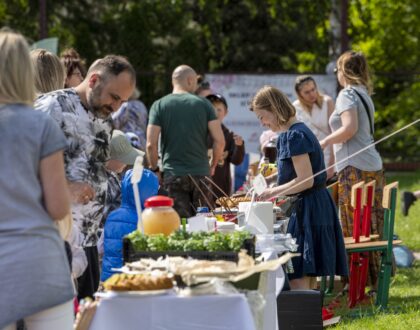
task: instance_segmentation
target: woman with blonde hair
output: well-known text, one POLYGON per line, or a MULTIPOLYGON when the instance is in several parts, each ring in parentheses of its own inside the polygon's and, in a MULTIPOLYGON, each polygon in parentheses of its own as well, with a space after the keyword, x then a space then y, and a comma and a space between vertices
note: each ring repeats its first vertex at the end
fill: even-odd
POLYGON ((348 271, 343 237, 334 203, 326 187, 326 172, 313 177, 313 175, 325 169, 322 150, 316 137, 306 125, 296 119, 294 107, 284 94, 276 88, 269 86, 265 86, 257 92, 251 103, 251 109, 263 125, 271 130, 279 133, 277 143, 277 186, 265 190, 258 198, 265 200, 287 195, 297 195, 297 201, 290 218, 287 230, 297 241, 300 257, 292 259, 294 272, 289 274, 291 289, 312 289, 318 276, 347 275, 348 271))
MULTIPOLYGON (((334 105, 333 101, 330 97, 319 92, 317 85, 313 77, 308 75, 304 75, 296 77, 295 86, 295 91, 298 98, 293 104, 296 110, 297 119, 305 123, 312 131, 318 139, 320 141, 330 134, 331 130, 329 126, 329 119, 334 109, 334 105)), ((334 164, 334 157, 332 147, 328 147, 324 149, 324 157, 326 168, 334 164)), ((334 168, 327 171, 327 178, 331 178, 334 173, 334 168)))
MULTIPOLYGON (((381 206, 382 190, 385 183, 381 157, 373 145, 356 156, 351 156, 356 152, 374 143, 374 116, 375 108, 371 98, 372 86, 367 61, 362 52, 347 51, 338 58, 336 71, 338 80, 343 88, 337 98, 334 112, 330 118, 332 133, 320 142, 323 148, 333 145, 337 165, 340 218, 344 235, 349 238, 353 233, 353 210, 351 206, 351 186, 361 181, 367 182, 376 180, 375 203, 372 212, 371 233, 382 235, 384 218, 383 210, 381 206)), ((370 280, 373 290, 376 289, 379 266, 379 255, 373 258, 369 258, 370 264, 370 280)))
POLYGON ((56 90, 63 89, 66 77, 65 69, 58 56, 44 49, 36 49, 32 50, 30 54, 35 71, 35 87, 38 94, 42 94, 50 92, 56 90))
POLYGON ((70 201, 64 169, 63 150, 66 146, 66 139, 55 121, 45 114, 34 110, 32 106, 35 97, 34 82, 34 71, 25 39, 19 34, 5 30, 0 30, 0 132, 2 143, 0 150, 0 195, 0 270, 1 295, 0 304, 0 329, 16 329, 14 322, 23 318, 27 329, 72 329, 73 321, 73 307, 72 300, 74 293, 69 267, 64 248, 64 244, 54 223, 54 219, 62 219, 70 210, 70 201), (17 145, 18 149, 11 147, 17 145))

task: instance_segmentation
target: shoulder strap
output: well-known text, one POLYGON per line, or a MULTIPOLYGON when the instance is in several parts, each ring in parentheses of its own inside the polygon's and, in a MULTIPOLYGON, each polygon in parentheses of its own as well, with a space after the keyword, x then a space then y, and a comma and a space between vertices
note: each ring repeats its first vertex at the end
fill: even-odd
POLYGON ((358 95, 359 99, 360 98, 365 109, 368 117, 370 129, 371 134, 373 137, 374 128, 369 110, 369 108, 365 100, 359 92, 354 88, 351 89, 358 95))

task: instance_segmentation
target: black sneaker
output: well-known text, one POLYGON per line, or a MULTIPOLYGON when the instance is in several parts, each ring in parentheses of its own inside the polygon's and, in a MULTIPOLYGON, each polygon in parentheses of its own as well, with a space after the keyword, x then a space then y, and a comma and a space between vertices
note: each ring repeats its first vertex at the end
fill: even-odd
POLYGON ((408 211, 411 206, 416 200, 417 199, 413 193, 411 192, 404 191, 402 194, 401 199, 402 205, 401 203, 402 208, 402 212, 404 216, 406 216, 408 215, 408 211))

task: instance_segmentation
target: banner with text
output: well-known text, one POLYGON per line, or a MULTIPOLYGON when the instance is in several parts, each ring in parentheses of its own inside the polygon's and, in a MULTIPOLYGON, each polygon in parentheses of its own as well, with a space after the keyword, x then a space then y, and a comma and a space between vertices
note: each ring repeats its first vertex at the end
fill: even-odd
MULTIPOLYGON (((279 89, 287 95, 292 102, 297 98, 294 89, 294 84, 297 74, 268 74, 264 75, 244 74, 206 74, 206 78, 209 82, 212 90, 216 93, 222 94, 227 100, 229 111, 224 120, 224 124, 231 130, 244 138, 247 152, 259 153, 259 138, 262 132, 265 130, 259 122, 255 115, 249 111, 249 102, 253 96, 259 89, 265 85, 271 85, 279 89)), ((336 77, 333 75, 312 75, 316 82, 319 90, 335 99, 337 86, 336 77)))

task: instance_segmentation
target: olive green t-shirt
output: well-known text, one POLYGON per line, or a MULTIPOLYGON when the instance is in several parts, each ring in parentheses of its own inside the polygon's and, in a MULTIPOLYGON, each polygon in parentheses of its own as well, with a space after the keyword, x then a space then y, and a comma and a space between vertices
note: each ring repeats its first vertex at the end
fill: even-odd
POLYGON ((218 119, 210 102, 205 99, 190 93, 183 93, 181 94, 170 94, 154 102, 150 110, 149 119, 149 124, 161 127, 161 146, 163 169, 165 175, 170 175, 181 176, 190 174, 193 175, 209 175, 209 162, 207 154, 207 146, 208 122, 218 119))

